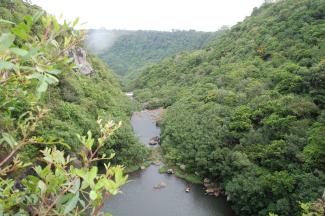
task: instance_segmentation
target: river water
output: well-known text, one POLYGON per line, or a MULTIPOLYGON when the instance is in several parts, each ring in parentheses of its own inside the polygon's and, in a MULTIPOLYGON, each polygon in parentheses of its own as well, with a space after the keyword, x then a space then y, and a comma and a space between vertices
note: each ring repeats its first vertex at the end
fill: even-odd
MULTIPOLYGON (((104 211, 113 214, 113 216, 233 216, 234 214, 224 197, 214 197, 205 195, 203 186, 199 185, 190 185, 191 191, 187 194, 184 189, 189 185, 183 180, 178 178, 173 175, 159 174, 159 166, 152 165, 146 169, 136 172, 129 175, 129 183, 122 187, 123 193, 113 197, 105 204, 104 211), (166 187, 161 189, 154 189, 154 186, 161 182, 165 182, 166 187)), ((156 110, 154 111, 144 111, 132 114, 132 125, 135 133, 143 144, 148 145, 149 139, 160 134, 160 129, 156 126, 155 121, 162 110, 156 110)))

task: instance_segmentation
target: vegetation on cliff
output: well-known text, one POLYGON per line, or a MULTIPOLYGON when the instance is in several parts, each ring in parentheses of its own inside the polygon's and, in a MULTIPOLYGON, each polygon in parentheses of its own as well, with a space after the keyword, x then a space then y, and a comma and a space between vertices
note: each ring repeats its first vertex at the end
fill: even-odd
MULTIPOLYGON (((145 148, 141 145, 133 134, 130 122, 130 118, 133 107, 130 100, 123 94, 115 77, 105 64, 96 57, 92 55, 88 55, 87 60, 93 68, 93 73, 88 76, 85 76, 78 72, 79 65, 72 64, 71 59, 67 58, 61 65, 71 64, 67 69, 62 69, 59 74, 57 71, 52 72, 56 79, 55 85, 49 86, 47 93, 41 97, 39 103, 45 106, 51 110, 38 127, 35 133, 45 138, 60 137, 71 146, 73 150, 78 150, 80 146, 76 134, 85 134, 88 130, 92 130, 94 137, 98 136, 100 132, 95 121, 99 118, 105 120, 112 119, 123 122, 122 126, 111 139, 110 143, 99 152, 108 154, 119 152, 119 154, 114 158, 114 162, 127 166, 143 162, 148 154, 145 148)), ((21 1, 3 1, 0 5, 0 10, 4 12, 0 17, 15 22, 19 23, 25 15, 32 15, 37 14, 40 10, 38 7, 30 5, 21 1), (12 16, 5 16, 9 14, 12 16)), ((23 95, 15 104, 7 104, 3 109, 0 127, 0 132, 13 130, 13 123, 22 113, 28 109, 29 102, 22 102, 27 96, 23 95)), ((70 47, 63 49, 59 49, 58 53, 65 56, 68 49, 74 50, 81 45, 82 36, 76 43, 72 41, 72 32, 67 32, 65 36, 67 39, 58 42, 70 47)), ((28 33, 36 37, 42 36, 46 30, 42 22, 38 22, 33 25, 28 33)), ((37 149, 31 148, 27 150, 30 158, 34 158, 33 152, 37 153, 37 149)), ((19 38, 14 41, 19 46, 26 46, 26 40, 18 41, 19 38)), ((11 24, 2 23, 3 32, 9 32, 5 28, 9 28, 11 24)), ((13 99, 5 92, 3 92, 3 99, 13 99)), ((44 65, 41 61, 38 70, 45 70, 44 65)), ((28 28, 20 24, 15 29, 23 28, 24 31, 28 28)), ((52 55, 53 50, 49 50, 48 56, 53 59, 52 55)), ((74 34, 84 34, 81 32, 76 32, 74 34)), ((19 33, 23 30, 14 30, 19 33)), ((52 46, 57 46, 54 41, 52 46)), ((58 23, 55 28, 59 28, 58 23)), ((50 32, 45 32, 50 36, 50 32)))
POLYGON ((198 173, 204 177, 215 179, 228 197, 235 211, 240 215, 266 215, 271 212, 281 215, 301 215, 299 203, 317 200, 323 194, 325 178, 325 77, 325 2, 321 0, 285 0, 274 3, 266 3, 260 8, 255 8, 251 16, 233 27, 218 39, 203 49, 192 52, 180 54, 144 69, 133 82, 136 98, 143 102, 148 102, 148 107, 168 107, 162 122, 162 147, 167 159, 172 163, 186 165, 187 172, 198 173))
POLYGON ((101 210, 104 202, 109 196, 118 194, 120 186, 126 183, 127 177, 123 175, 123 167, 131 164, 142 163, 147 155, 146 149, 139 143, 132 133, 129 120, 131 109, 131 104, 121 91, 114 77, 102 62, 93 56, 87 59, 93 66, 94 72, 88 76, 82 75, 81 70, 82 65, 75 64, 75 59, 68 57, 68 52, 77 49, 81 44, 84 33, 73 29, 79 20, 59 25, 54 17, 47 15, 39 8, 23 1, 17 0, 5 0, 0 2, 0 143, 1 147, 0 156, 0 215, 96 215, 103 214, 101 210), (99 174, 97 166, 98 162, 104 163, 103 174, 99 174), (114 124, 118 122, 123 119, 123 123, 114 124))

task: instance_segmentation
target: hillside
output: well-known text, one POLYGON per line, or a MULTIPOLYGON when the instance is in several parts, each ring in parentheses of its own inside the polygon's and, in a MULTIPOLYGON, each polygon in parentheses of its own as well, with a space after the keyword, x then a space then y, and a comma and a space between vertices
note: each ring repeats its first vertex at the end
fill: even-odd
POLYGON ((179 54, 144 69, 132 83, 137 99, 146 103, 149 108, 164 106, 167 110, 162 122, 162 145, 167 161, 171 164, 184 164, 188 172, 215 179, 227 196, 238 215, 266 215, 271 212, 281 215, 301 215, 300 202, 312 202, 321 197, 325 186, 325 96, 325 2, 321 0, 282 0, 275 3, 266 3, 260 9, 255 8, 250 17, 234 26, 218 39, 201 50, 179 54))
POLYGON ((133 133, 130 122, 130 116, 134 106, 128 97, 124 95, 116 78, 103 62, 96 57, 86 52, 82 45, 84 38, 84 32, 75 30, 78 21, 59 23, 55 17, 47 14, 39 7, 31 5, 29 1, 15 0, 1 0, 0 5, 0 159, 0 215, 104 215, 103 208, 108 198, 120 193, 120 187, 127 183, 127 175, 123 174, 125 168, 136 170, 146 161, 148 150, 140 143, 133 133))
POLYGON ((182 31, 176 30, 171 32, 149 31, 137 31, 115 30, 90 30, 86 41, 88 48, 98 54, 102 60, 110 66, 115 73, 122 76, 135 72, 139 69, 180 52, 193 50, 201 48, 211 40, 216 33, 189 31, 182 31))
MULTIPOLYGON (((72 149, 70 151, 78 153, 80 146, 80 142, 76 135, 79 134, 86 134, 88 130, 92 131, 94 137, 100 136, 100 129, 96 122, 99 117, 105 121, 110 119, 123 122, 122 126, 101 151, 101 154, 117 153, 112 162, 127 166, 133 167, 142 163, 145 159, 147 155, 147 151, 134 135, 130 123, 130 117, 134 106, 129 99, 122 92, 119 84, 115 76, 101 60, 93 55, 84 53, 77 58, 84 58, 84 62, 80 65, 74 66, 69 64, 74 63, 65 59, 63 62, 55 63, 62 67, 66 66, 62 73, 54 72, 55 78, 59 82, 52 81, 55 85, 49 85, 48 89, 36 103, 29 95, 28 91, 24 93, 18 94, 20 88, 31 89, 30 84, 26 87, 18 83, 12 85, 17 89, 16 102, 10 102, 9 87, 5 86, 1 87, 0 96, 0 133, 11 132, 16 126, 17 118, 29 109, 35 109, 35 105, 49 109, 48 113, 39 124, 37 129, 34 134, 47 140, 48 139, 60 138, 63 142, 68 144, 72 149), (89 67, 90 74, 82 74, 82 67, 89 67)), ((23 31, 30 31, 33 39, 37 41, 36 37, 42 37, 46 20, 38 21, 34 24, 32 20, 42 11, 39 7, 31 5, 23 1, 18 0, 12 1, 6 0, 0 2, 0 18, 16 23, 25 22, 25 25, 21 24, 17 25, 17 31, 10 30, 18 35, 15 41, 16 45, 27 50, 29 45, 24 45, 30 43, 27 39, 23 31), (33 24, 32 28, 28 27, 33 24)), ((25 157, 34 161, 38 153, 39 146, 34 145, 25 149, 25 157)), ((69 49, 74 53, 83 52, 83 48, 76 45, 72 45, 69 49)), ((0 23, 0 30, 7 33, 11 24, 4 23, 0 23)), ((40 65, 36 67, 44 74, 43 64, 48 64, 38 60, 40 65)), ((48 58, 52 59, 56 51, 49 47, 50 51, 48 58)), ((80 36, 82 40, 83 33, 81 32, 75 34, 80 36)), ((59 35, 56 40, 61 44, 60 35, 59 35)), ((68 37, 73 38, 68 33, 63 37, 68 37)), ((6 151, 1 151, 0 155, 6 154, 6 151)), ((37 42, 37 46, 41 47, 42 44, 37 42)), ((77 45, 81 41, 75 41, 77 45)), ((14 136, 20 136, 19 133, 14 136)), ((30 64, 29 62, 23 64, 30 64)))

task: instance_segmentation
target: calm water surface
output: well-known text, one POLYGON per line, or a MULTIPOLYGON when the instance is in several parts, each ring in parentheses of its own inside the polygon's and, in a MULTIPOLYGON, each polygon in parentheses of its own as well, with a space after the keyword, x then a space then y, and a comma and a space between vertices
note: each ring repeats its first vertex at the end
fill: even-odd
MULTIPOLYGON (((144 170, 133 173, 129 175, 130 182, 122 188, 123 193, 111 198, 104 206, 104 210, 113 214, 113 216, 233 216, 234 214, 230 207, 226 202, 224 197, 217 198, 205 195, 203 187, 199 185, 190 185, 191 190, 189 194, 184 191, 188 184, 184 181, 172 175, 162 174, 158 174, 159 166, 153 165, 144 170), (152 188, 156 185, 163 181, 167 186, 159 190, 152 188)), ((160 129, 155 124, 155 120, 158 116, 161 110, 155 111, 144 111, 132 114, 132 123, 135 134, 139 137, 140 141, 146 145, 152 137, 159 135, 160 129)))

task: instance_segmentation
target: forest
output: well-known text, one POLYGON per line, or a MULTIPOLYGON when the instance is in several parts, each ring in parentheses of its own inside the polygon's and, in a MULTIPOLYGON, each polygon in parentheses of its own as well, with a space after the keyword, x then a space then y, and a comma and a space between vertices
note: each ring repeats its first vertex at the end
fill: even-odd
POLYGON ((0 0, 0 215, 111 215, 103 212, 104 201, 119 193, 122 186, 128 182, 128 177, 125 173, 136 170, 147 164, 152 152, 136 138, 131 125, 131 114, 142 105, 147 109, 166 108, 159 125, 161 129, 160 146, 165 163, 172 167, 183 167, 186 173, 214 180, 237 215, 246 216, 256 215, 265 216, 286 215, 323 216, 325 211, 325 0, 289 0, 267 1, 259 8, 255 8, 249 17, 235 25, 215 32, 184 31, 176 30, 169 32, 92 29, 88 31, 74 29, 80 20, 58 22, 56 18, 28 1, 20 0, 0 0), (121 90, 133 90, 135 100, 130 100, 121 90))
POLYGON ((87 47, 95 53, 106 63, 110 66, 115 73, 121 76, 129 75, 136 76, 138 71, 146 66, 157 62, 165 58, 181 52, 195 50, 201 48, 212 40, 214 40, 219 33, 209 32, 189 31, 173 30, 172 32, 152 31, 147 31, 141 30, 137 31, 117 30, 108 30, 101 29, 97 30, 89 30, 86 41, 87 47))
POLYGON ((0 215, 79 215, 89 212, 97 216, 101 211, 105 191, 112 195, 118 193, 120 186, 126 183, 126 178, 122 173, 124 169, 136 169, 147 159, 148 151, 133 134, 129 117, 135 106, 122 92, 115 76, 100 59, 90 53, 86 58, 85 65, 76 64, 73 59, 66 55, 69 50, 74 55, 82 55, 84 32, 72 29, 77 25, 78 20, 60 25, 54 17, 45 13, 41 8, 20 0, 5 0, 0 2, 0 140, 1 147, 0 156, 0 215), (105 163, 106 174, 99 174, 96 166, 105 163), (91 67, 90 74, 82 74, 85 66, 91 67), (88 200, 87 206, 84 200, 88 200))
POLYGON ((200 50, 175 55, 145 69, 131 82, 138 100, 147 103, 147 108, 166 107, 167 111, 162 120, 162 147, 166 158, 170 164, 184 164, 188 172, 215 179, 224 191, 238 215, 266 215, 271 212, 280 215, 301 215, 300 203, 317 201, 322 196, 325 184, 325 77, 325 2, 321 0, 283 0, 276 3, 266 3, 260 8, 255 8, 250 17, 234 26, 220 37, 200 50))

